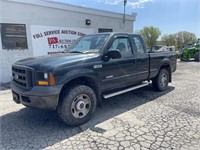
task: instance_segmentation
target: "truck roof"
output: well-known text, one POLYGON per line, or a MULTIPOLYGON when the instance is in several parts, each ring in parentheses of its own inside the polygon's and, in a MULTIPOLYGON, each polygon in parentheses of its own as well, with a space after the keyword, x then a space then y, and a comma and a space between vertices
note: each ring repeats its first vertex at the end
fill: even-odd
POLYGON ((141 35, 139 34, 132 33, 124 32, 101 32, 103 33, 90 34, 93 35, 100 34, 104 34, 117 35, 121 35, 119 34, 124 35, 141 35))

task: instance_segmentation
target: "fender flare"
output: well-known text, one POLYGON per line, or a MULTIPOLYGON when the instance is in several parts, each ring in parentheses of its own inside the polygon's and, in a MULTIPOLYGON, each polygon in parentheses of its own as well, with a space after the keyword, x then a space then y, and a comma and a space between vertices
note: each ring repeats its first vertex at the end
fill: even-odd
POLYGON ((86 68, 78 68, 80 69, 76 69, 69 71, 63 75, 59 81, 60 84, 63 84, 63 86, 67 84, 71 81, 78 78, 85 77, 90 79, 94 82, 96 89, 92 89, 95 90, 97 98, 98 104, 100 107, 101 105, 101 101, 102 103, 101 96, 101 79, 98 74, 93 71, 93 70, 86 68))
POLYGON ((170 61, 168 58, 164 58, 161 62, 156 76, 157 76, 161 69, 162 68, 168 68, 165 66, 169 66, 169 68, 167 69, 169 73, 169 82, 173 81, 172 80, 171 66, 170 61))

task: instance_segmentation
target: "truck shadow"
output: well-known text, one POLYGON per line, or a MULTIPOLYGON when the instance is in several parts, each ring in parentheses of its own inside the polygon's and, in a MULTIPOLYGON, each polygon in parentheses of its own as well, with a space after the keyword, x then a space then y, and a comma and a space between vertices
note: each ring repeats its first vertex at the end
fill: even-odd
POLYGON ((176 88, 170 86, 167 90, 163 92, 159 92, 153 91, 150 85, 140 89, 118 96, 103 101, 102 107, 98 108, 93 118, 88 122, 81 126, 77 127, 70 127, 64 124, 59 118, 55 111, 50 111, 36 110, 28 108, 23 108, 14 112, 1 116, 1 134, 2 146, 6 149, 41 149, 50 146, 74 136, 75 135, 87 130, 91 130, 94 132, 101 133, 106 132, 106 130, 96 127, 99 124, 114 117, 140 106, 151 101, 153 101, 160 97, 169 93, 176 88))

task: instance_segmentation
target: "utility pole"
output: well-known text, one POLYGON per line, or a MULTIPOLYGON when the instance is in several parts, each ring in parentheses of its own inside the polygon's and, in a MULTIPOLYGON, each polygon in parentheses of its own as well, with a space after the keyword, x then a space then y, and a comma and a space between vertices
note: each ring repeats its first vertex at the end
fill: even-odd
POLYGON ((125 11, 127 0, 124 0, 124 9, 123 20, 124 25, 125 23, 125 11))

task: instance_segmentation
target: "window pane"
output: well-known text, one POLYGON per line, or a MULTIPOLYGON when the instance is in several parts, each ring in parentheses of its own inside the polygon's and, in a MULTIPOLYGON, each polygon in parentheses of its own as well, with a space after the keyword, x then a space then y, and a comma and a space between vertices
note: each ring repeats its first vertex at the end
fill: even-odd
POLYGON ((26 49, 28 48, 27 44, 26 27, 24 24, 1 24, 1 32, 2 44, 2 48, 5 49, 26 49))
POLYGON ((109 50, 119 50, 122 56, 122 58, 125 57, 130 57, 132 56, 132 52, 130 43, 128 38, 116 38, 113 42, 109 50))
POLYGON ((108 32, 113 32, 113 29, 101 28, 99 28, 98 31, 99 33, 108 32))
POLYGON ((95 52, 99 52, 100 50, 104 45, 106 41, 109 36, 109 34, 101 34, 97 35, 88 35, 78 39, 78 40, 65 50, 66 52, 70 52, 77 51, 83 53, 95 52))
POLYGON ((142 41, 141 40, 138 36, 134 36, 133 39, 135 43, 135 45, 137 49, 138 54, 144 54, 145 52, 142 41))

